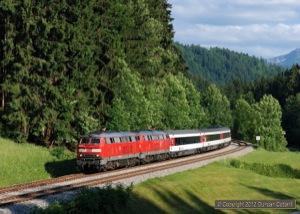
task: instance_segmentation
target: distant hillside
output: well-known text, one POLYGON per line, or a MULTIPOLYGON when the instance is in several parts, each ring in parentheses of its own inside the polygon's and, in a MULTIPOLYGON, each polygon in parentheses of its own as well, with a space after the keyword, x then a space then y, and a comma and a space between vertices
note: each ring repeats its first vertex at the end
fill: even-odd
POLYGON ((291 68, 294 64, 300 64, 300 48, 298 48, 294 50, 287 54, 280 56, 268 59, 268 62, 277 64, 278 65, 283 66, 287 68, 291 68))
POLYGON ((204 79, 219 85, 223 84, 236 78, 246 81, 251 81, 259 78, 263 76, 267 76, 274 75, 284 70, 283 67, 272 64, 271 65, 264 59, 260 59, 256 57, 247 55, 248 54, 239 53, 222 48, 217 48, 217 47, 208 49, 200 46, 194 45, 184 45, 177 43, 175 44, 181 49, 183 58, 185 59, 188 66, 191 74, 196 78, 200 77, 204 79))

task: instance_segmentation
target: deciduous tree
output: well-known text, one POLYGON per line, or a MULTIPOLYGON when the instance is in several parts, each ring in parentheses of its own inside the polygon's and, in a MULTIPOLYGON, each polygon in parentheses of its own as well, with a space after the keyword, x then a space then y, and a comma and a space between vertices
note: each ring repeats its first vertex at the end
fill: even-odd
POLYGON ((257 117, 256 130, 257 135, 261 135, 260 145, 267 150, 274 151, 283 151, 287 144, 287 142, 284 136, 286 132, 282 128, 281 124, 282 118, 282 114, 281 107, 278 101, 270 95, 264 95, 260 102, 253 105, 253 108, 256 113, 257 117))

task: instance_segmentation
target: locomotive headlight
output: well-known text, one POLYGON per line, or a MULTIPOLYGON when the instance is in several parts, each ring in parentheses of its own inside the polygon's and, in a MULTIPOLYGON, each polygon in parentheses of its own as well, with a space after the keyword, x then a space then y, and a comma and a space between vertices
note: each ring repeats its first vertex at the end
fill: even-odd
POLYGON ((98 153, 96 156, 97 157, 99 157, 98 153))
POLYGON ((80 158, 81 157, 84 155, 80 154, 80 158))

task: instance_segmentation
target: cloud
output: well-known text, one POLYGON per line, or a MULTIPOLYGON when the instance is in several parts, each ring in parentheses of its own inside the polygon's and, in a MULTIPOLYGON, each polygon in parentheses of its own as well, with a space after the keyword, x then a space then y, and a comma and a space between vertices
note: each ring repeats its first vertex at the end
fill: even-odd
POLYGON ((220 23, 226 24, 245 23, 268 22, 281 22, 288 21, 292 19, 299 19, 299 13, 300 1, 289 1, 288 0, 289 4, 285 3, 287 1, 278 2, 280 1, 272 1, 262 0, 258 1, 254 0, 210 0, 185 0, 181 1, 175 0, 170 0, 171 4, 173 3, 172 15, 176 17, 180 17, 181 21, 187 21, 190 23, 200 22, 205 23, 220 23))
POLYGON ((173 25, 175 30, 175 40, 185 44, 198 44, 204 46, 215 46, 224 47, 235 50, 266 58, 284 54, 294 49, 299 47, 300 41, 300 18, 299 14, 300 8, 300 1, 292 0, 281 1, 277 0, 183 0, 170 0, 169 3, 173 4, 172 15, 174 19, 173 25))
POLYGON ((229 48, 232 47, 246 53, 253 55, 266 57, 266 58, 287 53, 286 48, 293 50, 296 43, 300 44, 300 24, 294 25, 278 24, 274 26, 265 24, 256 24, 240 26, 234 25, 217 26, 211 25, 197 24, 181 31, 177 31, 174 38, 185 44, 198 44, 205 47, 216 46, 229 48), (281 47, 282 43, 277 41, 284 41, 284 48, 281 47), (272 51, 267 51, 267 49, 272 49, 272 51), (265 51, 261 50, 265 49, 265 51))

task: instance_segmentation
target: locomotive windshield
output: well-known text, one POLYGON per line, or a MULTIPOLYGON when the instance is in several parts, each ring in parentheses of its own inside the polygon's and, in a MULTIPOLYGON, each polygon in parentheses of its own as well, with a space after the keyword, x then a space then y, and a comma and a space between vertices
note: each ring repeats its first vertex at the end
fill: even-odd
POLYGON ((83 138, 82 137, 80 144, 88 144, 89 142, 89 138, 87 137, 83 138))
POLYGON ((98 138, 92 138, 92 139, 91 143, 94 144, 100 144, 100 139, 98 138))

